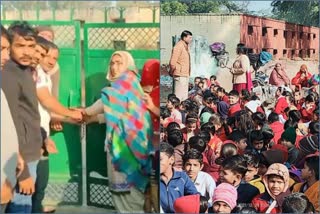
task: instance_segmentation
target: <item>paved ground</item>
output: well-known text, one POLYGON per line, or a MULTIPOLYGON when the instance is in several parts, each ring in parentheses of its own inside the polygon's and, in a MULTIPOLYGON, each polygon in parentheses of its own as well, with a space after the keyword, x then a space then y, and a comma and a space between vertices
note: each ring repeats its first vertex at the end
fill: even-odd
POLYGON ((102 214, 107 213, 116 213, 116 211, 115 210, 99 208, 95 207, 88 206, 86 207, 79 206, 65 205, 61 205, 63 206, 58 206, 55 213, 101 213, 102 214))

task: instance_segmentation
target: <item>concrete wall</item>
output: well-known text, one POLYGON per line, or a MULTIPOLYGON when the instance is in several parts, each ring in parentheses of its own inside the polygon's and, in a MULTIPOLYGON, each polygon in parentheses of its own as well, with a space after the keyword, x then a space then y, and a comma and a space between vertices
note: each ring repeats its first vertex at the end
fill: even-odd
POLYGON ((165 64, 169 62, 172 49, 172 36, 176 35, 180 36, 183 30, 187 30, 191 31, 195 35, 200 35, 206 37, 210 45, 214 42, 224 42, 226 45, 226 49, 230 54, 232 59, 235 55, 236 46, 240 39, 240 15, 219 15, 207 14, 209 15, 175 16, 161 16, 160 21, 161 25, 160 30, 161 63, 165 64))
MULTIPOLYGON (((153 22, 153 13, 152 8, 138 7, 128 7, 124 14, 124 16, 126 23, 136 23, 143 22, 148 23, 153 22)), ((104 8, 99 9, 95 8, 88 8, 84 9, 75 9, 73 19, 78 19, 85 20, 86 22, 105 23, 105 12, 104 8)), ((62 21, 66 21, 70 20, 71 14, 71 9, 67 8, 64 10, 56 10, 56 20, 62 21)), ((12 20, 16 20, 20 18, 20 14, 18 10, 11 10, 9 11, 5 11, 5 15, 1 13, 1 19, 12 20)), ((37 20, 36 10, 23 10, 22 13, 22 20, 37 20)), ((116 9, 110 9, 107 13, 107 22, 114 22, 114 20, 120 17, 120 12, 116 9)), ((53 20, 53 14, 52 10, 41 10, 39 15, 39 20, 53 20)), ((160 19, 160 8, 156 6, 155 21, 158 23, 160 19)))

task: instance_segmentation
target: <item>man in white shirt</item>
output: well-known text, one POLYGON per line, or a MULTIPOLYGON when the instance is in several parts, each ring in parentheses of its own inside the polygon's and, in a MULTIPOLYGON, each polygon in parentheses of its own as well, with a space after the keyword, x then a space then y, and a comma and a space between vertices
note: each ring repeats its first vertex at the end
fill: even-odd
POLYGON ((202 156, 203 157, 201 153, 195 149, 191 149, 187 151, 183 157, 184 169, 185 171, 193 182, 197 190, 200 194, 208 199, 208 206, 211 207, 212 205, 212 200, 215 187, 216 189, 216 184, 212 177, 207 173, 200 170, 204 167, 203 162, 202 156))

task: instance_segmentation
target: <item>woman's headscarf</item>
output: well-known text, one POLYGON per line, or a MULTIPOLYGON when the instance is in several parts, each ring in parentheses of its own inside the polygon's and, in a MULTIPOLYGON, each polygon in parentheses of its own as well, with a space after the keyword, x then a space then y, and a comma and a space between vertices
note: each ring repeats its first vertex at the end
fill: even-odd
POLYGON ((130 185, 134 186, 143 192, 148 184, 148 176, 151 172, 151 163, 150 152, 153 151, 152 142, 152 125, 151 118, 145 103, 142 98, 144 93, 135 71, 131 71, 130 66, 135 65, 131 55, 127 52, 121 51, 115 53, 112 55, 118 54, 122 56, 128 68, 128 71, 123 71, 118 78, 111 78, 115 80, 111 82, 111 86, 107 87, 102 90, 102 99, 104 106, 104 113, 106 120, 106 138, 105 143, 110 153, 112 159, 112 163, 116 170, 127 175, 127 181, 130 185))
POLYGON ((284 185, 285 184, 283 192, 285 192, 288 190, 289 186, 289 172, 287 167, 283 164, 277 163, 273 163, 275 164, 270 165, 267 171, 263 177, 263 179, 262 179, 266 187, 266 189, 270 196, 274 199, 276 199, 276 196, 272 194, 270 190, 269 191, 268 183, 268 179, 269 175, 276 175, 282 177, 284 181, 284 185))
POLYGON ((121 76, 122 73, 128 70, 130 70, 137 74, 138 74, 138 70, 137 69, 133 58, 129 52, 123 51, 117 51, 113 53, 110 58, 108 72, 106 78, 108 80, 112 82, 114 81, 121 76), (123 70, 116 76, 111 76, 111 61, 113 56, 114 56, 117 55, 121 57, 123 65, 123 70))

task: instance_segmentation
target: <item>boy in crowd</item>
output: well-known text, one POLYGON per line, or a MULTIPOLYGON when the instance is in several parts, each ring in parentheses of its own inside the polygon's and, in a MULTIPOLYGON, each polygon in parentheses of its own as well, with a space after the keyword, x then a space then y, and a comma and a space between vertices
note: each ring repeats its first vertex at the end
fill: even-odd
POLYGON ((282 133, 280 141, 282 145, 286 146, 288 150, 288 158, 287 162, 290 164, 295 164, 297 160, 299 154, 299 150, 295 147, 296 137, 296 132, 295 128, 291 127, 289 127, 282 133))
POLYGON ((239 92, 235 90, 231 90, 229 93, 228 97, 229 97, 228 103, 230 104, 229 110, 228 113, 228 117, 234 117, 236 113, 237 112, 241 110, 240 104, 239 101, 239 92))
POLYGON ((313 154, 315 155, 310 155, 305 158, 304 169, 303 167, 301 177, 306 182, 296 184, 293 188, 293 192, 300 192, 304 193, 313 205, 316 211, 318 212, 320 211, 319 200, 319 183, 320 185, 319 178, 319 155, 317 154, 313 154))
POLYGON ((160 143, 160 203, 162 210, 166 213, 175 213, 173 205, 176 199, 185 195, 199 194, 195 186, 191 180, 185 172, 181 171, 177 171, 173 169, 174 159, 174 148, 170 144, 166 143, 160 143))
POLYGON ((244 180, 245 181, 259 189, 260 194, 265 192, 265 187, 260 176, 258 175, 259 165, 259 157, 256 155, 249 153, 244 154, 244 156, 246 160, 248 169, 245 175, 244 180))
POLYGON ((195 149, 191 149, 187 151, 183 157, 184 167, 184 169, 187 174, 194 183, 195 186, 197 190, 201 195, 206 197, 208 200, 208 204, 210 208, 212 205, 212 199, 214 191, 216 187, 216 183, 213 179, 208 173, 201 171, 203 167, 203 158, 201 153, 195 149))

